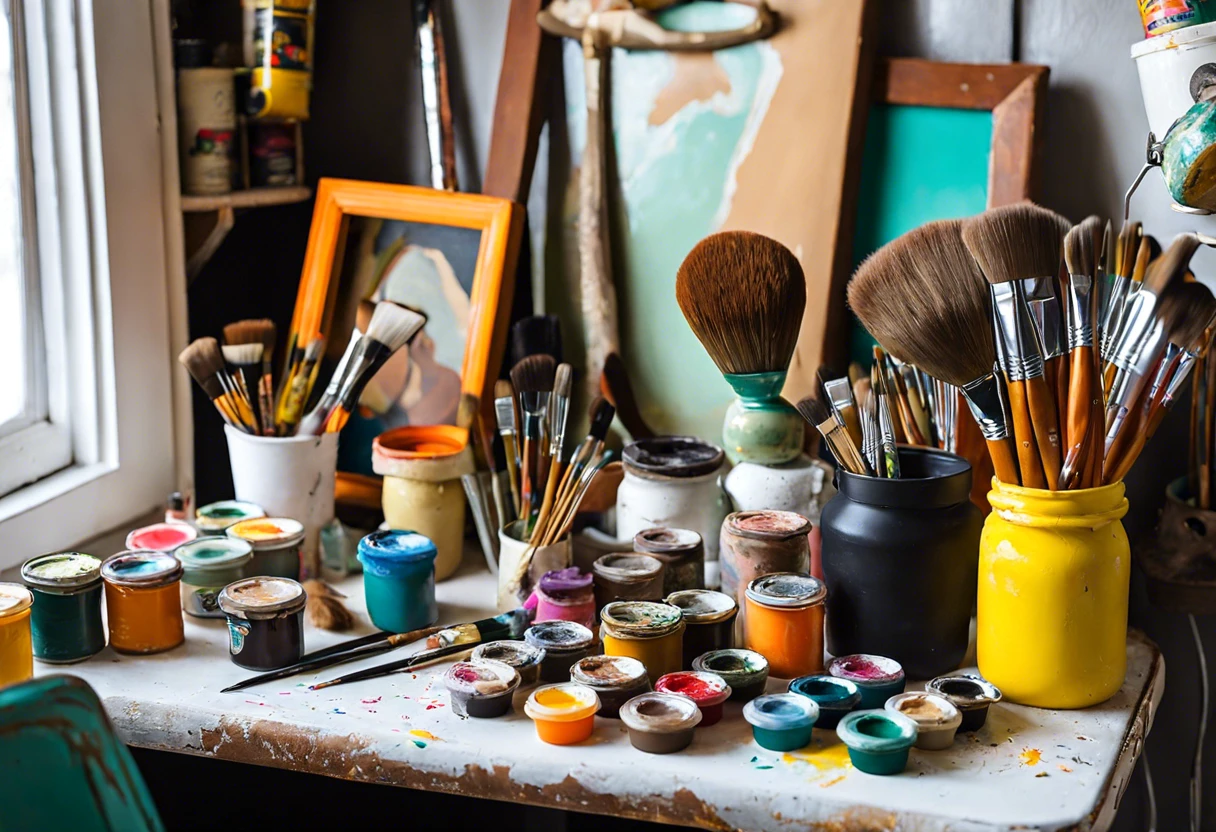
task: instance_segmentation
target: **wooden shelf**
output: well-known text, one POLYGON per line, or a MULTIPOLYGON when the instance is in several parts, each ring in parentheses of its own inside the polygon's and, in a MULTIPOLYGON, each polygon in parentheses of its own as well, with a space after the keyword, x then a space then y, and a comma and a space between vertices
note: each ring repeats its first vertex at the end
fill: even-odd
POLYGON ((208 196, 181 195, 181 211, 188 213, 209 212, 224 209, 233 209, 252 208, 301 202, 311 198, 312 192, 310 188, 302 186, 291 187, 264 187, 235 191, 227 194, 208 196))

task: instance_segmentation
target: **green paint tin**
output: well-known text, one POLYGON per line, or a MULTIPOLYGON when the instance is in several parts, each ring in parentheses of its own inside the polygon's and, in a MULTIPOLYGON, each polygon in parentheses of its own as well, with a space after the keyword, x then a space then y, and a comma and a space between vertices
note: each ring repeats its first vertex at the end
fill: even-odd
POLYGON ((183 611, 188 614, 203 618, 226 618, 218 605, 218 596, 224 587, 248 576, 250 565, 253 559, 252 546, 245 540, 222 537, 204 537, 179 547, 174 553, 185 569, 180 584, 183 611))
POLYGON ((917 723, 902 714, 881 710, 862 710, 846 714, 837 727, 837 734, 848 748, 850 759, 855 768, 866 773, 878 775, 898 774, 906 768, 910 749, 917 739, 918 731, 917 723))
POLYGON ((224 535, 228 528, 244 520, 262 518, 266 516, 266 512, 259 506, 251 502, 236 500, 224 500, 200 507, 196 510, 194 524, 200 535, 224 535))
POLYGON ((22 579, 34 598, 31 621, 34 656, 41 662, 63 664, 77 662, 93 656, 105 646, 105 634, 101 611, 102 580, 100 574, 101 559, 85 553, 69 552, 48 554, 32 558, 21 567, 22 579))

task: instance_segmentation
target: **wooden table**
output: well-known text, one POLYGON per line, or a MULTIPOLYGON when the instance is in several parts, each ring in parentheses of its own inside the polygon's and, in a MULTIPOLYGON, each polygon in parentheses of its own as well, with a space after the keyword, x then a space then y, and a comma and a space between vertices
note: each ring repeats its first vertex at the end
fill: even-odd
MULTIPOLYGON (((962 735, 950 751, 913 752, 905 774, 878 778, 853 769, 833 731, 818 731, 810 747, 790 754, 772 753, 755 745, 738 706, 730 703, 723 723, 700 731, 688 751, 666 757, 636 752, 618 721, 598 718, 593 739, 576 747, 546 746, 537 739, 518 696, 514 715, 495 720, 463 720, 453 715, 440 679, 444 666, 312 693, 304 684, 334 675, 304 676, 229 695, 218 690, 250 674, 229 662, 225 622, 186 617, 186 644, 166 654, 141 658, 120 656, 107 649, 89 661, 63 669, 39 664, 37 673, 67 672, 84 678, 98 691, 122 739, 133 745, 364 781, 712 829, 922 830, 1105 829, 1111 824, 1164 688, 1164 667, 1159 651, 1135 632, 1128 640, 1128 677, 1121 691, 1105 705, 1083 711, 1047 711, 1003 704, 993 708, 986 726, 974 735, 962 735)), ((439 586, 441 621, 455 623, 489 616, 495 586, 490 574, 468 568, 439 586)), ((314 650, 339 640, 336 635, 308 629, 307 647, 314 650)), ((360 580, 342 583, 352 608, 363 612, 360 580)), ((783 689, 783 683, 770 680, 770 692, 783 689)))

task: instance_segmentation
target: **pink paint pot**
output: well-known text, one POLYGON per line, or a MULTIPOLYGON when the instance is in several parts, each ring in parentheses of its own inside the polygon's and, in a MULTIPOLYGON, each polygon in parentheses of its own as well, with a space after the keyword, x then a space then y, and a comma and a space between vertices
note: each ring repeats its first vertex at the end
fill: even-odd
POLYGON ((712 673, 701 671, 681 671, 667 674, 658 679, 654 686, 656 692, 669 693, 683 696, 692 700, 696 703, 702 713, 701 727, 707 727, 715 724, 721 720, 724 710, 724 704, 731 694, 731 688, 722 677, 712 673))
POLYGON ((576 566, 547 572, 540 578, 536 592, 537 606, 535 622, 556 620, 576 622, 590 629, 594 628, 597 609, 593 586, 594 580, 593 575, 582 573, 576 566))
POLYGON ((198 532, 193 526, 184 522, 164 522, 138 528, 130 532, 126 539, 126 550, 141 550, 171 553, 180 546, 197 538, 198 532))

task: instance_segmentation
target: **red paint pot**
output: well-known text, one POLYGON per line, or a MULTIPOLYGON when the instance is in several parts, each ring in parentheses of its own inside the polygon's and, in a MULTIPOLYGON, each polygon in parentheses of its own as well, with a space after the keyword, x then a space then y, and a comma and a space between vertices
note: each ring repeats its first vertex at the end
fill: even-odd
POLYGON ((720 721, 723 715, 725 701, 730 697, 731 688, 719 675, 701 671, 680 671, 662 676, 655 684, 655 691, 684 696, 696 702, 702 714, 701 727, 708 727, 720 721))

